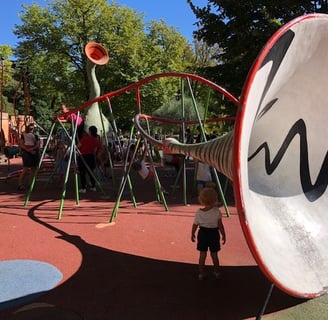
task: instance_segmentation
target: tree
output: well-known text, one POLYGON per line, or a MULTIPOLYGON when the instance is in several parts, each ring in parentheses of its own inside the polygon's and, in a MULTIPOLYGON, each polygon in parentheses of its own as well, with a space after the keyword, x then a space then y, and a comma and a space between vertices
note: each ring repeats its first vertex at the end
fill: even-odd
POLYGON ((223 0, 209 0, 206 6, 202 8, 195 6, 191 0, 187 0, 198 20, 197 25, 199 29, 195 32, 195 36, 209 45, 219 47, 221 50, 216 50, 213 56, 218 62, 216 66, 203 69, 203 76, 223 86, 237 97, 240 95, 244 82, 251 67, 256 57, 271 35, 276 31, 284 24, 296 17, 311 12, 327 12, 327 1, 317 1, 279 0, 274 1, 266 0, 251 1, 223 0))
POLYGON ((0 91, 1 107, 1 111, 11 114, 14 114, 14 106, 13 102, 11 98, 12 96, 13 88, 17 86, 17 82, 14 80, 13 75, 12 63, 9 58, 12 54, 12 51, 9 45, 0 45, 0 55, 1 59, 0 64, 0 91))
MULTIPOLYGON (((121 7, 114 2, 107 4, 107 0, 65 0, 50 2, 48 7, 41 7, 35 4, 31 6, 24 6, 20 16, 23 24, 15 26, 14 34, 21 40, 14 52, 20 64, 29 67, 32 109, 36 112, 35 116, 41 116, 36 105, 47 107, 54 114, 61 101, 66 101, 71 107, 76 107, 87 101, 89 96, 89 83, 87 79, 86 66, 87 58, 84 52, 85 45, 91 41, 98 42, 108 48, 110 59, 107 65, 97 67, 97 74, 103 94, 126 86, 140 79, 155 73, 170 71, 188 71, 192 65, 193 55, 190 46, 184 38, 174 29, 167 26, 163 21, 157 22, 153 21, 146 25, 143 21, 143 16, 129 8, 121 7)), ((113 110, 117 118, 131 117, 136 113, 136 109, 130 106, 135 105, 133 94, 128 94, 114 99, 113 110)), ((159 100, 156 91, 167 92, 168 97, 175 88, 162 88, 160 82, 152 86, 158 90, 143 92, 148 110, 158 107, 159 100)), ((162 94, 161 99, 166 96, 162 94)))
MULTIPOLYGON (((181 107, 181 102, 178 97, 173 99, 172 99, 153 112, 153 115, 164 119, 177 120, 182 118, 181 107)), ((198 120, 196 112, 194 108, 192 99, 188 97, 187 97, 184 102, 185 114, 184 120, 187 121, 196 121, 198 120)), ((204 114, 204 107, 199 105, 198 107, 198 111, 201 119, 202 121, 204 114)))

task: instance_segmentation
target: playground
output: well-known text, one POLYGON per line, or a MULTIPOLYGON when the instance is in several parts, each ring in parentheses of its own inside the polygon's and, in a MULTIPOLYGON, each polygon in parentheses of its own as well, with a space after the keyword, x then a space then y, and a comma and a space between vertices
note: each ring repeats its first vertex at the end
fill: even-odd
POLYGON ((326 41, 321 41, 319 29, 325 35, 328 29, 327 15, 310 15, 291 21, 272 37, 253 65, 239 101, 221 87, 196 75, 171 72, 151 76, 128 86, 101 96, 94 68, 108 63, 108 52, 99 44, 91 42, 84 48, 88 59, 87 67, 91 82, 90 100, 80 106, 56 115, 42 146, 39 163, 27 188, 17 188, 17 179, 22 166, 22 159, 16 155, 1 162, 1 227, 2 258, 0 270, 4 290, 0 294, 0 316, 6 320, 49 318, 54 319, 225 319, 326 319, 327 274, 325 266, 327 259, 326 207, 327 167, 326 142, 316 137, 327 129, 320 117, 325 111, 321 96, 311 94, 311 88, 303 86, 303 79, 325 74, 316 59, 326 59, 326 41), (198 162, 209 164, 222 211, 227 240, 219 254, 222 272, 221 279, 212 278, 209 264, 205 279, 197 280, 198 254, 190 236, 194 215, 199 206, 195 187, 198 162), (179 88, 176 98, 181 107, 181 119, 164 118, 144 113, 142 89, 154 81, 179 88), (83 126, 84 134, 93 126, 100 133, 99 138, 105 147, 106 175, 101 161, 94 170, 89 168, 79 145, 83 138, 78 120, 84 112, 83 126), (133 91, 136 114, 125 142, 121 141, 112 105, 116 97, 133 91), (65 143, 68 150, 65 154, 66 168, 59 183, 54 177, 57 167, 52 146, 65 143), (205 117, 213 101, 221 106, 238 108, 236 118, 218 114, 213 118, 205 117), (211 122, 223 124, 220 137, 210 138, 205 130, 211 122), (78 181, 82 171, 78 158, 89 172, 90 186, 80 186, 78 181), (186 120, 185 100, 188 96, 198 119, 186 120), (313 46, 295 35, 306 31, 314 35, 318 45, 313 46), (199 130, 196 142, 186 143, 186 132, 191 127, 199 130), (307 49, 298 58, 299 68, 290 63, 297 49, 306 45, 307 49), (162 138, 154 136, 154 128, 167 128, 162 138), (99 104, 106 104, 109 120, 103 114, 99 104), (308 106, 317 106, 317 114, 308 112, 308 106), (316 182, 312 184, 311 171, 318 172, 316 182), (200 115, 199 100, 204 104, 204 115, 200 115), (292 96, 301 87, 304 94, 292 96), (293 78, 286 82, 285 74, 292 74, 293 78), (114 146, 116 151, 110 152, 109 145, 114 146), (300 144, 292 142, 300 136, 300 144), (71 126, 62 125, 69 120, 71 126))
MULTIPOLYGON (((74 183, 69 183, 63 216, 57 220, 60 189, 55 185, 44 186, 48 178, 40 174, 28 206, 24 207, 25 194, 17 191, 17 179, 1 180, 1 224, 2 262, 16 262, 1 278, 1 283, 7 283, 7 288, 1 292, 0 315, 1 319, 80 319, 100 320, 105 319, 212 319, 253 319, 259 314, 271 285, 258 268, 247 246, 233 203, 229 203, 230 217, 223 217, 228 240, 219 254, 222 267, 222 280, 209 277, 203 281, 198 281, 198 254, 189 236, 195 211, 198 207, 197 198, 188 196, 188 205, 182 205, 183 193, 180 187, 175 194, 167 194, 168 212, 155 198, 154 184, 134 177, 137 205, 136 209, 127 194, 122 199, 114 225, 108 223, 116 199, 103 199, 101 192, 83 194, 77 206, 74 197, 74 183), (40 264, 46 264, 46 278, 39 270, 40 264), (33 268, 29 264, 32 261, 36 264, 33 268), (53 267, 59 271, 53 273, 53 267)), ((277 312, 304 302, 306 300, 293 298, 275 287, 264 314, 277 312)), ((168 190, 174 180, 164 169, 158 172, 168 190)), ((21 158, 11 160, 10 170, 20 169, 21 158)), ((1 164, 1 178, 8 176, 8 168, 6 164, 1 164)), ((111 181, 104 183, 106 190, 111 188, 111 181)), ((192 170, 191 161, 187 176, 191 178, 192 170)), ((122 172, 118 165, 115 171, 122 172)))

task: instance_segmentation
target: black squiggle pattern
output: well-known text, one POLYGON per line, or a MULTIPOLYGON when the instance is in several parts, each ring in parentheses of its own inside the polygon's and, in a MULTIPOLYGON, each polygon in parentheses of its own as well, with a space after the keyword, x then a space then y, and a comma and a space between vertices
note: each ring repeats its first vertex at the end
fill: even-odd
POLYGON ((276 75, 288 50, 290 47, 295 36, 295 33, 291 30, 287 30, 276 42, 267 55, 262 63, 260 69, 262 69, 267 63, 272 62, 272 66, 268 75, 268 77, 259 102, 258 110, 257 115, 259 112, 259 110, 266 95, 273 82, 276 75))
POLYGON ((324 194, 328 184, 328 154, 327 152, 317 178, 314 184, 312 184, 309 167, 308 149, 306 129, 306 126, 303 119, 299 119, 291 128, 277 154, 271 163, 270 151, 267 142, 262 143, 258 148, 248 159, 250 162, 263 148, 265 153, 265 168, 268 175, 272 174, 278 166, 294 137, 298 134, 300 137, 300 176, 302 189, 306 197, 310 202, 314 202, 324 194))

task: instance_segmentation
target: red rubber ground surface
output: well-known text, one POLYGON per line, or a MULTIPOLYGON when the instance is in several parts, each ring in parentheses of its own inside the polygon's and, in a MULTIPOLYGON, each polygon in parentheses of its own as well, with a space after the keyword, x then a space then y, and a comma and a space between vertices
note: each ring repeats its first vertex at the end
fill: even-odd
MULTIPOLYGON (((210 260, 207 260, 209 277, 203 281, 197 279, 198 254, 189 237, 194 214, 198 206, 196 197, 191 197, 192 165, 188 167, 188 205, 183 205, 182 187, 166 196, 169 211, 165 211, 163 205, 157 202, 153 183, 131 175, 137 203, 135 209, 127 192, 123 196, 114 225, 108 224, 116 198, 112 179, 103 183, 108 199, 100 192, 82 194, 78 206, 75 199, 73 183, 69 184, 64 203, 62 218, 58 219, 61 189, 52 182, 47 184, 48 176, 40 174, 28 204, 24 207, 25 193, 17 191, 17 178, 1 179, 0 184, 0 227, 1 261, 16 259, 29 259, 50 263, 62 272, 63 280, 57 287, 27 305, 29 309, 17 312, 22 306, 0 311, 0 319, 83 319, 87 320, 172 319, 215 319, 232 320, 254 318, 258 315, 266 297, 270 284, 258 268, 246 244, 233 203, 229 202, 230 217, 224 217, 223 221, 226 229, 227 243, 223 246, 219 256, 222 267, 222 280, 211 278, 210 260)), ((289 296, 275 288, 264 313, 272 313, 298 304, 304 301, 289 296)), ((158 171, 162 184, 170 192, 175 178, 166 177, 169 169, 163 168, 158 171)), ((21 162, 20 158, 11 160, 10 173, 20 168, 21 162)), ((8 173, 8 165, 0 164, 1 177, 5 178, 8 173)), ((115 169, 118 178, 122 170, 118 165, 115 169)))

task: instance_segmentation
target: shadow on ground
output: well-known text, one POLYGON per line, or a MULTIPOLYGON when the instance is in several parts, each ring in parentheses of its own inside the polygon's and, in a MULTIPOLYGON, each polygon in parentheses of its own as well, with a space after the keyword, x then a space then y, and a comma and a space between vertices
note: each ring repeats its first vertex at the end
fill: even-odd
MULTIPOLYGON (((212 277, 209 269, 207 278, 200 282, 197 277, 197 265, 163 261, 125 254, 107 249, 87 243, 80 236, 68 234, 59 229, 40 220, 34 216, 34 208, 30 208, 29 217, 52 231, 57 232, 60 239, 73 245, 82 253, 82 262, 78 271, 66 282, 38 298, 32 303, 44 303, 37 307, 14 313, 14 309, 5 311, 2 319, 11 320, 35 319, 60 320, 70 319, 101 320, 109 319, 114 320, 122 319, 126 320, 151 319, 163 320, 172 319, 203 319, 209 320, 213 319, 234 320, 256 317, 260 311, 270 287, 270 283, 256 266, 250 266, 222 267, 222 279, 217 280, 212 277)), ((265 313, 270 313, 296 305, 304 301, 289 296, 275 288, 265 313)), ((33 302, 26 297, 25 304, 33 302)))

